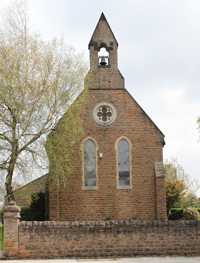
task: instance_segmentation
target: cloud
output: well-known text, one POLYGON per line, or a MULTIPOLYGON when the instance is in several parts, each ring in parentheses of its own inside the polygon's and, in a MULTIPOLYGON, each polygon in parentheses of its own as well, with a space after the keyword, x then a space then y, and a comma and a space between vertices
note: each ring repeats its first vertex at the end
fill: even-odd
POLYGON ((77 0, 29 0, 29 7, 32 27, 47 39, 63 36, 68 44, 75 46, 79 50, 87 52, 87 45, 101 12, 104 11, 119 43, 119 67, 126 80, 126 87, 166 135, 165 158, 176 157, 191 177, 199 180, 200 145, 196 126, 196 120, 200 112, 200 33, 200 0, 150 0, 126 0, 122 1, 110 0, 87 0, 83 1, 77 0))
MULTIPOLYGON (((43 23, 43 33, 48 32, 49 38, 62 32, 67 42, 74 45, 78 49, 86 51, 88 42, 101 12, 104 11, 113 30, 119 42, 119 66, 126 80, 126 87, 133 95, 166 135, 166 146, 164 152, 165 158, 176 157, 180 162, 192 178, 198 178, 199 174, 200 146, 196 126, 196 118, 200 113, 199 106, 200 90, 199 86, 200 80, 200 36, 199 32, 200 26, 200 2, 197 0, 176 0, 172 1, 162 0, 153 0, 149 1, 143 0, 126 0, 122 2, 113 0, 92 1, 88 0, 82 1, 57 1, 57 8, 54 0, 44 2, 46 23, 43 23), (49 17, 53 14, 54 20, 49 17)), ((36 0, 37 4, 37 16, 41 5, 39 0, 36 0)))

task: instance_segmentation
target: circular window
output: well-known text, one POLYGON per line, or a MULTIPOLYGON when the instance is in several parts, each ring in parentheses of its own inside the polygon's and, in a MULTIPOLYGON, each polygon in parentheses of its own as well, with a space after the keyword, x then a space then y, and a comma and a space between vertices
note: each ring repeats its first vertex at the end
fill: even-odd
POLYGON ((93 116, 96 122, 97 123, 104 126, 109 125, 116 119, 116 111, 113 105, 109 103, 106 103, 102 102, 102 103, 97 104, 93 111, 93 116))

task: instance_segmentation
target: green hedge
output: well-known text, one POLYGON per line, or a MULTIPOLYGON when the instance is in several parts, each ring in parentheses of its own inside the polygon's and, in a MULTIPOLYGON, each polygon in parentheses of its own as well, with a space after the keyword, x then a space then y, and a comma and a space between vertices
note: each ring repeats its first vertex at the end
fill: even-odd
POLYGON ((30 207, 21 209, 21 220, 26 221, 43 221, 48 220, 48 216, 47 211, 48 211, 47 204, 47 197, 46 193, 40 192, 41 193, 36 193, 32 195, 32 201, 30 207))
POLYGON ((185 209, 183 215, 184 213, 184 219, 187 220, 199 220, 199 214, 196 208, 187 208, 185 209))
POLYGON ((169 220, 181 220, 179 219, 188 220, 199 220, 200 218, 200 214, 199 216, 200 210, 200 208, 184 208, 186 209, 178 208, 174 208, 170 209, 168 217, 169 220))
POLYGON ((184 210, 181 208, 171 208, 169 214, 168 219, 173 220, 178 220, 183 219, 184 215, 184 210))
POLYGON ((3 226, 4 225, 0 224, 0 250, 3 250, 3 236, 4 234, 3 230, 3 226))

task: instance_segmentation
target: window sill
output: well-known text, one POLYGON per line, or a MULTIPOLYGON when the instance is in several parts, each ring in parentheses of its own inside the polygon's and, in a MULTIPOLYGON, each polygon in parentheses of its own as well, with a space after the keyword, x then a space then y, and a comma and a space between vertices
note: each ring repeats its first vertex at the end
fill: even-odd
POLYGON ((131 186, 127 186, 121 187, 123 186, 117 186, 117 190, 131 190, 133 188, 131 186))
POLYGON ((90 190, 88 191, 93 190, 97 190, 99 188, 95 187, 92 187, 82 186, 82 190, 90 190))

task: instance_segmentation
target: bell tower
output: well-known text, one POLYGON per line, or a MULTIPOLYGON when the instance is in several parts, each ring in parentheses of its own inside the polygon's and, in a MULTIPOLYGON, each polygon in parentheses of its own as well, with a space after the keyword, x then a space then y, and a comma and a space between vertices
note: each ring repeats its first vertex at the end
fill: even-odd
POLYGON ((90 54, 90 69, 85 79, 85 83, 89 89, 124 89, 124 79, 118 68, 118 43, 106 19, 104 14, 102 13, 89 43, 88 47, 90 54))

